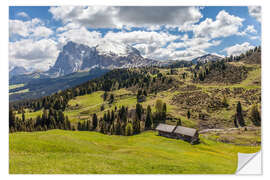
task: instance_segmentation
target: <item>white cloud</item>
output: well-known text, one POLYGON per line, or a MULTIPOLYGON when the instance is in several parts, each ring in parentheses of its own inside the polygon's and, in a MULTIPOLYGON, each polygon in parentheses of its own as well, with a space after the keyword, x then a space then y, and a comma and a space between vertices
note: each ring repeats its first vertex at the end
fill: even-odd
POLYGON ((29 34, 28 28, 26 24, 22 21, 18 20, 9 20, 9 30, 10 36, 15 35, 16 35, 16 34, 21 36, 24 37, 28 36, 29 34))
POLYGON ((177 42, 173 42, 168 45, 167 49, 170 50, 169 55, 170 59, 174 59, 172 60, 178 59, 187 60, 191 60, 199 56, 209 53, 205 50, 213 46, 217 46, 222 42, 219 40, 211 40, 207 38, 198 38, 198 37, 187 39, 185 35, 184 37, 186 38, 181 38, 185 40, 183 41, 177 42), (183 48, 185 50, 177 50, 183 48))
POLYGON ((54 19, 59 20, 66 24, 71 22, 89 28, 120 28, 141 27, 156 28, 165 25, 171 27, 177 27, 185 25, 192 24, 198 22, 202 15, 198 7, 156 7, 158 6, 150 7, 128 7, 120 6, 122 7, 102 6, 90 6, 86 7, 80 6, 62 6, 60 7, 51 7, 49 11, 52 13, 54 19))
POLYGON ((254 25, 248 25, 246 29, 246 33, 247 32, 256 34, 257 32, 257 30, 255 30, 254 25))
POLYGON ((255 47, 251 45, 247 42, 245 42, 241 44, 236 44, 236 45, 225 48, 223 51, 226 51, 228 56, 232 55, 236 56, 234 55, 239 55, 250 49, 252 49, 255 47))
POLYGON ((239 37, 240 36, 244 36, 252 34, 257 34, 257 30, 255 29, 254 25, 248 25, 246 29, 244 31, 240 32, 238 32, 239 37))
POLYGON ((17 12, 17 16, 25 18, 29 18, 29 15, 27 13, 23 12, 19 12, 18 14, 17 12))
POLYGON ((164 32, 158 32, 150 31, 152 32, 144 31, 136 31, 128 32, 123 31, 119 32, 109 32, 105 35, 103 39, 105 42, 108 41, 114 42, 115 41, 122 43, 131 45, 139 50, 144 57, 159 59, 163 57, 157 53, 160 49, 164 49, 165 46, 172 41, 179 39, 181 36, 177 35, 179 36, 174 35, 164 32))
POLYGON ((260 39, 260 36, 250 36, 249 38, 252 40, 260 39))
MULTIPOLYGON (((162 60, 189 60, 208 53, 207 49, 211 47, 219 46, 221 42, 220 37, 227 37, 233 35, 248 35, 250 39, 258 38, 256 28, 252 25, 247 26, 245 30, 239 32, 243 24, 244 19, 230 14, 223 10, 218 13, 215 19, 207 18, 200 23, 196 24, 203 16, 200 11, 200 7, 118 7, 96 6, 85 7, 79 6, 63 6, 61 7, 51 7, 49 10, 55 20, 59 20, 64 25, 54 30, 46 27, 42 21, 36 18, 28 21, 14 20, 10 20, 10 35, 16 35, 20 36, 19 41, 14 42, 10 42, 10 58, 11 64, 20 64, 26 67, 32 67, 40 69, 48 69, 49 65, 53 65, 57 57, 59 50, 69 41, 87 45, 91 47, 95 46, 101 42, 115 42, 128 44, 138 49, 144 57, 162 60), (122 31, 118 32, 110 31, 103 34, 98 30, 87 30, 90 28, 122 28, 122 31), (170 34, 170 30, 185 32, 180 35, 170 34), (136 26, 141 30, 130 31, 136 26), (185 33, 192 30, 193 35, 185 33)), ((254 47, 247 43, 239 44, 223 49, 229 54, 238 54, 254 47)))
POLYGON ((144 57, 162 60, 173 59, 171 60, 177 59, 190 60, 196 57, 208 53, 204 50, 210 47, 219 45, 222 42, 219 40, 211 40, 207 38, 191 38, 190 40, 187 34, 183 34, 182 36, 170 34, 167 32, 143 31, 141 30, 129 32, 125 31, 116 32, 110 31, 102 37, 101 33, 94 31, 89 31, 84 27, 78 27, 73 24, 68 24, 62 28, 57 30, 59 32, 57 36, 58 39, 59 49, 69 41, 72 41, 90 46, 94 46, 102 42, 114 42, 128 44, 138 49, 144 57), (179 51, 178 48, 185 48, 185 50, 179 51), (182 40, 179 42, 172 42, 177 40, 182 40))
POLYGON ((33 30, 33 36, 36 37, 48 37, 53 34, 53 31, 50 29, 44 26, 39 26, 34 29, 33 30))
POLYGON ((58 48, 60 48, 68 42, 68 41, 72 41, 77 43, 86 45, 91 46, 89 47, 96 46, 98 42, 99 43, 102 37, 102 35, 100 32, 94 31, 89 31, 84 27, 65 27, 61 30, 62 32, 61 32, 57 34, 58 42, 58 48), (63 31, 62 30, 66 29, 63 31))
POLYGON ((244 19, 241 18, 233 15, 231 15, 227 12, 223 10, 218 13, 218 14, 215 21, 210 18, 205 19, 205 20, 198 25, 196 26, 194 26, 194 33, 196 37, 206 37, 210 38, 227 37, 231 35, 234 35, 238 33, 244 19))
POLYGON ((22 40, 14 42, 10 42, 9 45, 9 59, 11 64, 14 64, 18 66, 24 66, 24 67, 29 69, 30 67, 33 68, 43 70, 47 70, 51 64, 52 65, 53 65, 59 52, 56 45, 56 42, 50 39, 44 39, 36 41, 35 41, 31 39, 22 39, 22 40))
POLYGON ((261 7, 259 6, 249 6, 248 9, 250 16, 254 17, 257 21, 261 22, 261 7))
POLYGON ((9 27, 10 37, 12 37, 14 35, 18 35, 25 38, 29 38, 30 36, 42 38, 40 37, 48 37, 53 34, 53 31, 50 29, 44 26, 44 24, 40 19, 36 18, 35 18, 28 21, 14 20, 9 20, 9 27))
POLYGON ((124 43, 132 44, 143 43, 147 44, 158 43, 162 46, 166 44, 166 43, 177 39, 181 37, 179 36, 173 35, 163 32, 158 32, 150 31, 152 32, 145 31, 141 31, 123 32, 125 31, 118 32, 114 33, 116 32, 109 31, 104 37, 105 40, 114 41, 120 41, 124 43))

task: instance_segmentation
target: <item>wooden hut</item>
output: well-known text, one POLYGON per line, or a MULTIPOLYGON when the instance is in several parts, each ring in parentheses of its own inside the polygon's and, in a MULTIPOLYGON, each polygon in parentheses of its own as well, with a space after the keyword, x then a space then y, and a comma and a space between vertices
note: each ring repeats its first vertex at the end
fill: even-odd
POLYGON ((156 128, 157 132, 158 130, 158 135, 170 138, 175 138, 173 134, 174 129, 175 131, 176 126, 164 124, 160 123, 156 128))
POLYGON ((199 143, 199 134, 197 130, 193 128, 191 128, 180 126, 176 126, 165 124, 160 123, 156 128, 157 132, 158 130, 158 135, 170 138, 179 139, 181 139, 185 141, 189 142, 193 144, 199 143))
POLYGON ((181 126, 177 126, 173 133, 174 133, 177 139, 181 139, 191 143, 198 143, 199 139, 199 134, 197 130, 193 128, 190 128, 181 126))

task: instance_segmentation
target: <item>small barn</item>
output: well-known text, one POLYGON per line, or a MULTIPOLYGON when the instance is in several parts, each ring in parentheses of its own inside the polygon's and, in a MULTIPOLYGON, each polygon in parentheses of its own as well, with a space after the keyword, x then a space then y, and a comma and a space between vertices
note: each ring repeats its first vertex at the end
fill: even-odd
POLYGON ((156 128, 157 132, 158 130, 158 135, 170 138, 174 138, 173 133, 174 129, 175 131, 176 126, 165 124, 160 123, 156 128))
POLYGON ((197 130, 193 128, 190 128, 181 126, 177 126, 175 130, 174 129, 174 133, 177 139, 181 139, 192 143, 198 143, 199 139, 199 134, 197 130))
POLYGON ((158 130, 158 135, 170 138, 179 139, 181 139, 185 141, 189 142, 193 144, 195 144, 199 142, 199 134, 197 130, 193 128, 190 128, 181 126, 177 126, 165 124, 160 123, 156 128, 157 132, 158 130))

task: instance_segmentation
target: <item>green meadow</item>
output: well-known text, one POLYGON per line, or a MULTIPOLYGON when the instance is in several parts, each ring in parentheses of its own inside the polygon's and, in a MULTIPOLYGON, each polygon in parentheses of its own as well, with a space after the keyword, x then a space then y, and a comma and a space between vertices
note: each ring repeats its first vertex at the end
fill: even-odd
POLYGON ((209 140, 202 137, 200 145, 192 145, 183 141, 157 136, 157 133, 153 131, 147 131, 138 135, 130 136, 125 136, 105 135, 97 132, 75 131, 52 130, 40 132, 27 132, 11 133, 9 136, 9 168, 10 174, 136 174, 232 174, 236 171, 237 165, 237 152, 248 153, 253 153, 259 150, 261 146, 238 146, 209 140))

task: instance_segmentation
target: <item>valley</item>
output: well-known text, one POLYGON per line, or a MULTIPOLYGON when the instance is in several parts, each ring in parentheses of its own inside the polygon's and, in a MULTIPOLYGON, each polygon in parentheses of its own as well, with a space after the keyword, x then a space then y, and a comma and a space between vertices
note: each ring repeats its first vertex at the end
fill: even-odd
MULTIPOLYGON (((243 59, 237 60, 228 60, 210 61, 205 63, 189 64, 183 63, 161 67, 155 66, 137 67, 112 70, 101 76, 81 84, 56 93, 49 96, 10 103, 10 133, 10 172, 15 174, 20 173, 37 173, 68 174, 72 173, 115 174, 132 174, 136 173, 145 174, 157 173, 190 174, 234 174, 237 164, 237 152, 252 153, 259 151, 261 147, 261 133, 260 122, 261 96, 261 64, 248 62, 243 59), (200 133, 200 144, 192 145, 184 141, 157 136, 157 132, 153 131, 159 122, 173 125, 180 124, 185 127, 198 129, 200 133), (55 167, 51 170, 51 164, 57 162, 55 167), (239 105, 241 109, 239 116, 239 105), (69 164, 72 160, 73 165, 69 164)), ((12 85, 10 89, 25 87, 25 85, 12 85)), ((257 49, 251 55, 261 53, 257 49)))

